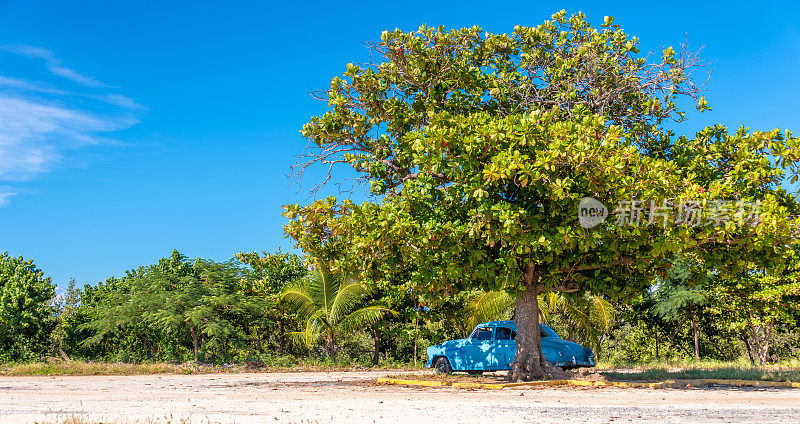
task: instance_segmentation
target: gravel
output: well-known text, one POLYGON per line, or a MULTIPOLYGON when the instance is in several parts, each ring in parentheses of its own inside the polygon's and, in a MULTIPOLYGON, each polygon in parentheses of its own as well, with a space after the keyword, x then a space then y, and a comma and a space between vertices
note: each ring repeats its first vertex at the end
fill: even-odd
POLYGON ((503 424, 524 422, 553 423, 575 422, 598 423, 653 422, 683 424, 701 422, 727 423, 800 422, 800 389, 748 389, 728 387, 692 389, 556 388, 511 388, 500 390, 467 390, 448 387, 422 388, 375 385, 374 380, 386 372, 307 372, 303 373, 281 373, 178 375, 0 377, 0 423, 57 422, 76 417, 95 421, 135 423, 141 422, 244 423, 356 423, 389 422, 393 424, 442 422, 503 424))

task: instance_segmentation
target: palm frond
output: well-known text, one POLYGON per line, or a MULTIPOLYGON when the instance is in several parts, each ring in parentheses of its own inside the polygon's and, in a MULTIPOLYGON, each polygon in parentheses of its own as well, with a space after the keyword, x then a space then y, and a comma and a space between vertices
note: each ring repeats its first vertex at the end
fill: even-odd
POLYGON ((514 302, 513 298, 504 291, 489 291, 481 294, 468 304, 468 309, 467 324, 470 329, 483 322, 510 318, 513 312, 514 302))
POLYGON ((299 281, 289 285, 281 292, 281 302, 285 304, 291 311, 297 314, 299 318, 303 320, 308 319, 313 315, 319 307, 318 300, 314 298, 309 286, 308 281, 299 281))
POLYGON ((342 319, 338 326, 341 331, 348 332, 382 320, 387 315, 391 315, 395 316, 399 314, 383 305, 374 304, 357 309, 342 319))
POLYGON ((591 322, 603 333, 607 333, 611 331, 616 317, 614 311, 614 309, 611 303, 599 296, 593 295, 588 295, 591 306, 590 313, 591 322))
POLYGON ((320 339, 322 332, 323 325, 316 319, 311 318, 306 321, 306 325, 303 331, 295 332, 290 332, 289 336, 294 342, 309 348, 313 347, 320 339))
POLYGON ((315 291, 320 302, 326 313, 330 314, 333 303, 337 293, 339 291, 342 278, 340 274, 330 272, 325 265, 318 261, 312 281, 315 291))
POLYGON ((572 327, 584 343, 588 343, 593 347, 599 346, 599 340, 598 333, 589 316, 577 307, 574 303, 565 301, 563 304, 564 317, 572 327))
POLYGON ((563 297, 556 293, 551 291, 539 295, 540 315, 540 322, 547 323, 551 320, 553 315, 557 314, 564 301, 563 297))
POLYGON ((329 318, 333 323, 341 321, 350 310, 359 303, 367 292, 366 288, 363 284, 350 280, 340 285, 329 310, 329 318))

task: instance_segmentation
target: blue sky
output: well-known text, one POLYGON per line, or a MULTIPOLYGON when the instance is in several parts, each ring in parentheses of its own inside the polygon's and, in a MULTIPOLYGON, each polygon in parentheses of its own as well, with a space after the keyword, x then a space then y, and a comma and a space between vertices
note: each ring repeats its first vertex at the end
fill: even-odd
POLYGON ((422 24, 456 27, 478 25, 492 32, 509 32, 516 25, 537 25, 557 10, 582 11, 598 26, 606 14, 642 41, 643 50, 656 50, 682 42, 686 33, 691 47, 705 46, 702 53, 714 69, 706 96, 713 109, 681 126, 688 134, 713 123, 764 129, 779 127, 800 131, 800 2, 673 2, 649 6, 646 2, 541 2, 501 3, 461 1, 447 4, 351 2, 292 4, 179 1, 96 2, 0 1, 0 250, 33 259, 60 286, 73 276, 80 284, 93 283, 166 256, 175 248, 191 256, 224 260, 239 251, 291 249, 291 242, 283 237, 281 205, 308 201, 308 192, 288 187, 287 170, 306 143, 297 131, 312 116, 325 111, 308 93, 325 87, 349 63, 366 58, 365 41, 376 40, 384 29, 414 30, 422 24))

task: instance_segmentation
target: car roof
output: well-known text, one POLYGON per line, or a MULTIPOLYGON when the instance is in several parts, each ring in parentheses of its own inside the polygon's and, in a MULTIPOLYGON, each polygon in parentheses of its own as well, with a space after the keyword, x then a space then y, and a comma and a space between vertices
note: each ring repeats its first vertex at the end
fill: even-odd
MULTIPOLYGON (((517 327, 514 321, 510 320, 501 320, 499 321, 490 321, 479 324, 474 328, 490 326, 492 327, 503 326, 511 328, 516 331, 517 327)), ((554 330, 545 324, 540 323, 540 327, 546 328, 555 333, 554 330)))
POLYGON ((508 320, 504 320, 500 321, 490 321, 478 324, 475 328, 484 327, 494 327, 501 326, 510 328, 516 331, 517 327, 514 321, 508 320))

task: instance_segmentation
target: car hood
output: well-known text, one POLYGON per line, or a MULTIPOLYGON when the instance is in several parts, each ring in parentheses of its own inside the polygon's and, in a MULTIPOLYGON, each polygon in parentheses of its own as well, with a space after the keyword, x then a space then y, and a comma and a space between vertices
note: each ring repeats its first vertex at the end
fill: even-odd
POLYGON ((450 340, 438 345, 431 346, 428 348, 428 352, 440 352, 456 350, 460 350, 464 346, 470 343, 468 339, 459 339, 455 340, 450 340))
POLYGON ((453 340, 447 341, 439 345, 443 348, 450 349, 459 348, 469 343, 467 339, 455 339, 457 340, 453 340))

